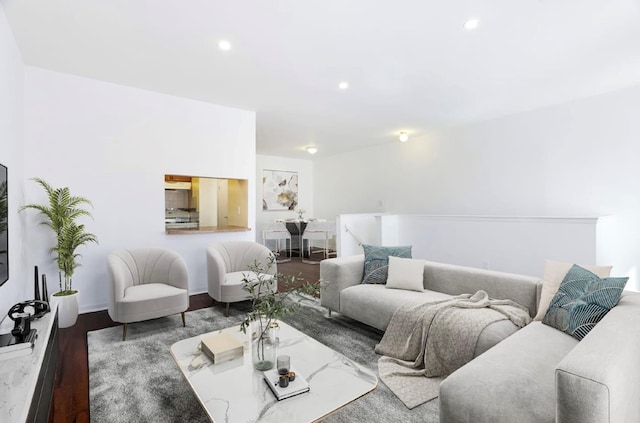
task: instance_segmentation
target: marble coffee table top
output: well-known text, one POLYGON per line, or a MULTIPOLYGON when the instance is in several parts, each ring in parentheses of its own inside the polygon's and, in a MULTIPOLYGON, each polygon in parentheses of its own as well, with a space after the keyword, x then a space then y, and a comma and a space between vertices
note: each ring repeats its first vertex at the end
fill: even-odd
POLYGON ((283 322, 279 322, 280 330, 279 334, 280 342, 277 354, 288 354, 291 358, 291 366, 308 381, 311 390, 307 393, 278 401, 264 382, 262 372, 253 368, 248 334, 243 334, 237 326, 179 341, 170 347, 171 354, 212 421, 217 423, 254 422, 302 423, 316 421, 374 389, 378 381, 374 374, 341 354, 322 344, 283 322), (244 344, 244 357, 215 365, 201 352, 199 346, 201 336, 225 331, 231 334, 244 344))

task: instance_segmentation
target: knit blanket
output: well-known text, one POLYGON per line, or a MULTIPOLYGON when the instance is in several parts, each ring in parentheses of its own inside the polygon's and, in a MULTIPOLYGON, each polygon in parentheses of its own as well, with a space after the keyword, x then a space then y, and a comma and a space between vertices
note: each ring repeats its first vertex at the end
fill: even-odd
POLYGON ((413 408, 438 396, 439 383, 448 375, 474 358, 474 353, 479 336, 488 325, 495 322, 508 319, 521 329, 531 320, 527 309, 511 300, 500 300, 490 299, 485 291, 479 291, 474 294, 464 294, 446 300, 416 305, 401 306, 395 312, 380 343, 375 348, 376 353, 383 355, 378 362, 380 378, 409 409, 413 408))

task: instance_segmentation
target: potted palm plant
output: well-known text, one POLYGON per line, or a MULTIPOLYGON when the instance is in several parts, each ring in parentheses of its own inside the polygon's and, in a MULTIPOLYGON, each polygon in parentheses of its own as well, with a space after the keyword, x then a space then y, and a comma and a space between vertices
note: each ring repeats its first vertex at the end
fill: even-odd
POLYGON ((77 320, 78 312, 77 290, 72 289, 72 279, 75 269, 80 266, 79 259, 81 255, 76 252, 77 248, 91 242, 98 243, 95 235, 86 231, 85 226, 77 222, 78 218, 84 216, 92 217, 90 212, 83 207, 92 204, 86 197, 72 196, 68 187, 58 188, 53 187, 40 178, 33 179, 44 189, 48 197, 48 204, 28 204, 21 207, 20 211, 31 209, 38 211, 43 218, 41 224, 48 226, 54 233, 56 237, 56 244, 49 249, 58 267, 59 275, 59 292, 52 295, 58 303, 59 327, 63 328, 73 326, 77 320))
POLYGON ((266 263, 255 263, 249 267, 252 274, 245 274, 242 281, 242 288, 247 292, 252 305, 251 311, 247 315, 241 325, 241 330, 246 333, 247 328, 251 328, 251 337, 252 359, 255 368, 259 370, 270 370, 274 365, 278 339, 277 328, 277 321, 298 310, 305 297, 295 294, 304 294, 317 297, 320 291, 320 285, 312 284, 297 276, 285 275, 278 273, 274 276, 270 275, 269 271, 275 264, 275 257, 271 255, 266 263), (284 289, 279 292, 273 288, 280 282, 284 289))

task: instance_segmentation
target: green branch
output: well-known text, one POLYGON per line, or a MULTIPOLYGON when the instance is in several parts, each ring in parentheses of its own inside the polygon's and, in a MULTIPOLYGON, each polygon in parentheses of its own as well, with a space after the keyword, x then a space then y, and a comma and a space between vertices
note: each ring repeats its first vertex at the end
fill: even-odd
POLYGON ((299 276, 290 276, 279 273, 271 275, 271 270, 275 264, 275 257, 271 255, 265 264, 256 262, 249 267, 250 274, 243 274, 242 287, 247 293, 252 303, 252 309, 241 324, 241 330, 246 333, 247 328, 253 320, 266 319, 267 323, 260 336, 264 335, 271 321, 280 319, 299 310, 300 303, 304 298, 300 296, 293 298, 295 294, 303 294, 313 296, 318 296, 321 288, 316 284, 311 284, 299 276), (274 292, 274 286, 277 287, 281 281, 285 288, 280 292, 274 292))

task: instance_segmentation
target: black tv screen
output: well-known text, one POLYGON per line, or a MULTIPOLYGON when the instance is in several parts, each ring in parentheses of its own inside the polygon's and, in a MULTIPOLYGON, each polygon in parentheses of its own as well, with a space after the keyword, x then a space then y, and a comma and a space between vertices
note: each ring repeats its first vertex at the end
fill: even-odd
POLYGON ((8 176, 7 167, 0 164, 0 286, 8 280, 9 274, 9 256, 8 252, 9 248, 8 239, 8 176))

